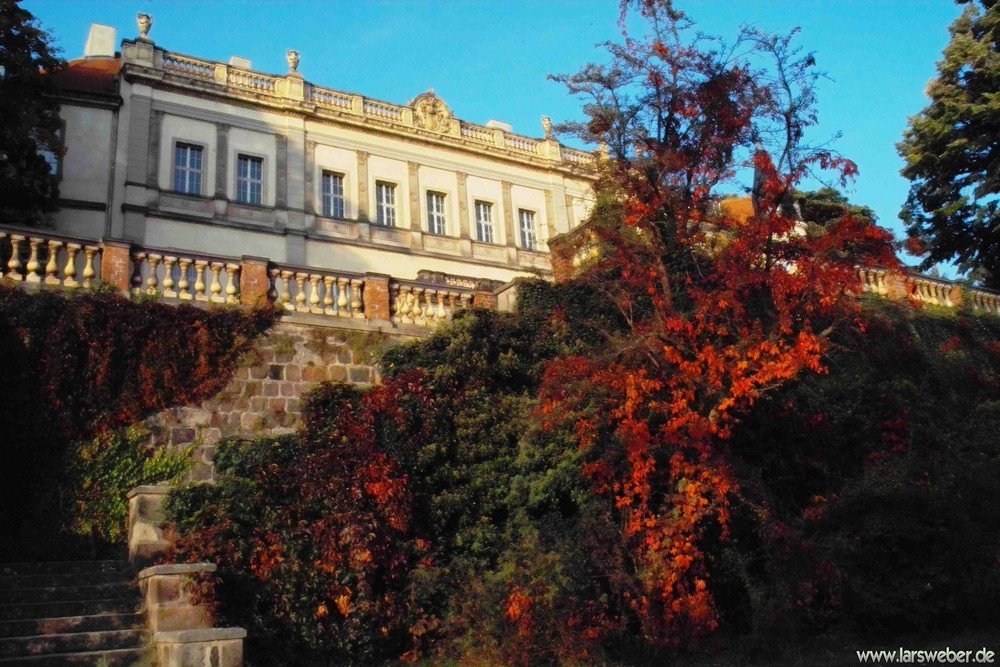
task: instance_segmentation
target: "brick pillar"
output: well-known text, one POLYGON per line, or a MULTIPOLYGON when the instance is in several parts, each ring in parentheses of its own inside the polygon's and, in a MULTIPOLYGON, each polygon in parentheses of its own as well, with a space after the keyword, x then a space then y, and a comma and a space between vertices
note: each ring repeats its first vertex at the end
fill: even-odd
POLYGON ((894 301, 899 301, 907 299, 910 294, 910 283, 908 275, 892 272, 886 276, 887 298, 894 301))
POLYGON ((101 267, 101 281, 112 285, 128 295, 131 286, 132 266, 132 261, 130 256, 131 244, 127 242, 111 240, 103 240, 102 244, 101 267))
POLYGON ((370 320, 375 319, 389 321, 391 317, 391 309, 389 287, 390 276, 382 274, 367 273, 365 279, 363 298, 365 317, 370 320))
POLYGON ((249 256, 243 256, 241 260, 240 277, 240 303, 248 305, 264 305, 267 301, 267 294, 270 288, 270 280, 267 272, 268 266, 268 259, 249 256))
POLYGON ((959 309, 964 305, 964 293, 960 285, 952 285, 949 296, 954 308, 959 309))
POLYGON ((496 310, 498 306, 498 298, 493 292, 489 291, 477 290, 473 295, 472 306, 496 310))

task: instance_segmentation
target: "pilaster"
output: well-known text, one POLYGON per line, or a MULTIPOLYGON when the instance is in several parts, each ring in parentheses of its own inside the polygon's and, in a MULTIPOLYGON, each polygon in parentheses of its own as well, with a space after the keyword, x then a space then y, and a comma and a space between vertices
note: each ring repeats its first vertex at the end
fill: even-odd
POLYGON ((357 191, 358 221, 365 223, 370 222, 369 200, 369 184, 368 163, 369 153, 362 151, 357 151, 357 172, 358 176, 357 191))

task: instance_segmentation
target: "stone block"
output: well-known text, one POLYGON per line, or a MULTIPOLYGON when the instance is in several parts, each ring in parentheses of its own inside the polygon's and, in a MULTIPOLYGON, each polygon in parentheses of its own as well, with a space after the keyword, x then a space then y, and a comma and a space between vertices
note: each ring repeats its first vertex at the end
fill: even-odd
POLYGON ((267 377, 271 380, 281 380, 283 375, 282 370, 282 366, 278 364, 270 364, 268 368, 268 373, 267 377))
POLYGON ((301 374, 301 379, 306 381, 315 383, 322 382, 329 380, 330 376, 326 368, 313 366, 308 366, 303 368, 301 374))
POLYGON ((290 364, 284 368, 284 379, 290 381, 296 381, 300 380, 302 375, 302 371, 301 367, 295 364, 290 364))
POLYGON ((286 397, 290 397, 295 395, 296 384, 290 382, 282 382, 280 388, 280 392, 281 396, 286 397))
POLYGON ((267 397, 275 397, 280 395, 280 383, 273 381, 270 381, 263 383, 263 390, 261 393, 262 396, 267 397))
POLYGON ((199 667, 206 665, 213 667, 243 667, 243 641, 247 632, 241 628, 220 628, 203 630, 187 630, 155 633, 153 637, 157 663, 162 667, 199 667))
POLYGON ((163 526, 166 520, 162 505, 171 487, 165 485, 137 487, 128 493, 128 544, 129 560, 134 564, 143 565, 163 554, 169 545, 164 535, 163 526))
POLYGON ((348 375, 350 383, 371 383, 371 369, 363 366, 351 366, 348 371, 348 375))
POLYGON ((343 366, 332 366, 328 368, 329 380, 343 382, 347 380, 347 369, 343 366))

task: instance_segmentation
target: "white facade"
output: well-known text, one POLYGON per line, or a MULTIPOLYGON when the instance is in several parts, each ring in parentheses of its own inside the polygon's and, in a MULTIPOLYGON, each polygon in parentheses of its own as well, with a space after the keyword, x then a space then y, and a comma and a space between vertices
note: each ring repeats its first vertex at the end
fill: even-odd
POLYGON ((588 155, 562 147, 551 135, 538 139, 514 135, 504 128, 473 125, 454 118, 445 103, 430 91, 401 106, 314 86, 297 75, 297 55, 287 76, 273 76, 236 66, 169 53, 142 37, 122 42, 120 55, 97 55, 71 63, 70 71, 90 75, 89 84, 67 87, 63 107, 67 141, 61 175, 62 208, 57 217, 57 229, 75 236, 124 240, 141 246, 229 257, 255 256, 284 265, 362 273, 374 272, 412 280, 421 270, 505 282, 522 275, 548 274, 552 269, 545 241, 582 223, 591 201, 588 155))

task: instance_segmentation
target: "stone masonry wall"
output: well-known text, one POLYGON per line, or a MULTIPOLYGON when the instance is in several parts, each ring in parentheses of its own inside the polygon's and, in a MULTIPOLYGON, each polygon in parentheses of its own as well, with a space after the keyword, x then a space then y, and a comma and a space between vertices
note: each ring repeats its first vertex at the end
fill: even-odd
POLYGON ((395 340, 385 334, 281 322, 276 325, 242 362, 233 379, 219 394, 198 406, 171 408, 147 420, 146 424, 152 430, 154 444, 173 446, 195 446, 190 481, 212 481, 215 475, 213 463, 218 441, 232 437, 253 437, 293 433, 301 423, 301 398, 308 390, 323 381, 341 381, 359 384, 376 384, 380 379, 374 353, 395 340))

